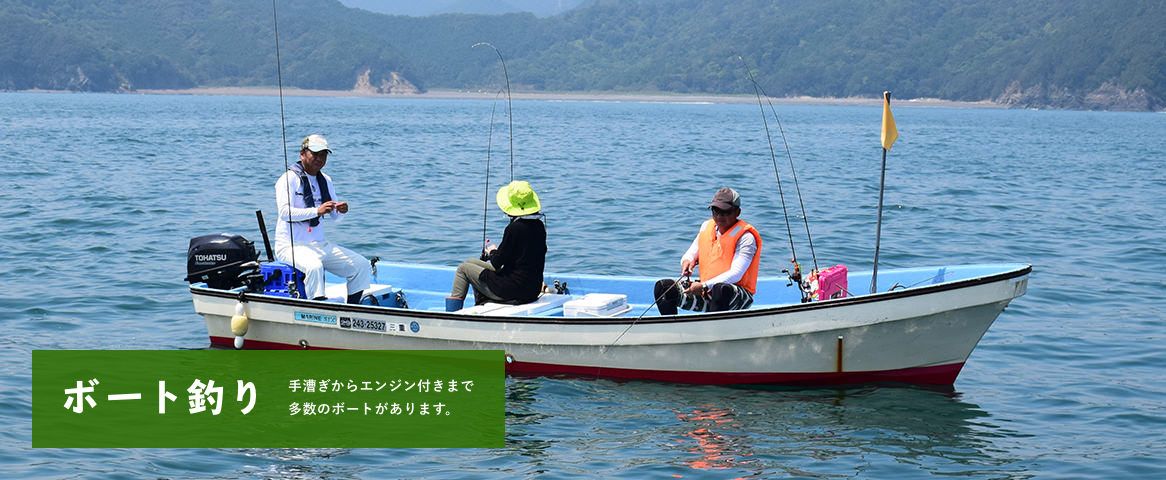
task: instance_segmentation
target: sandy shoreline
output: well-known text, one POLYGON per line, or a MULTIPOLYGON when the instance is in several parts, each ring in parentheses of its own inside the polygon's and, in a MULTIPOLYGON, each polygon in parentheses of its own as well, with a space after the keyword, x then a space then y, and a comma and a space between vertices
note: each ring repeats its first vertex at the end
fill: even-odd
MULTIPOLYGON (((578 101, 735 104, 756 102, 756 97, 751 95, 712 95, 688 94, 558 92, 511 92, 511 98, 521 100, 578 101)), ((320 97, 410 98, 417 99, 494 99, 498 91, 431 90, 421 94, 375 94, 356 91, 320 90, 284 88, 283 96, 320 97)), ((139 90, 130 93, 153 95, 198 95, 279 96, 279 89, 272 87, 203 87, 190 89, 172 90, 139 90)), ((879 106, 882 102, 880 98, 837 98, 786 97, 769 99, 775 104, 792 105, 826 105, 879 106)), ((987 101, 969 102, 934 99, 916 99, 892 100, 898 106, 939 107, 948 108, 1008 108, 1003 105, 987 101)))

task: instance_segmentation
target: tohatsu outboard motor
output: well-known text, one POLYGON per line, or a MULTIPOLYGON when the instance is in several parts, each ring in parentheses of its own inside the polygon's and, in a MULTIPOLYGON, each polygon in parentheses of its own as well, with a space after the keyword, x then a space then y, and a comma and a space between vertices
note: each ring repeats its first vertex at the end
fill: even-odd
POLYGON ((205 282, 209 288, 222 289, 230 289, 242 286, 247 286, 252 289, 262 288, 263 278, 259 271, 258 254, 253 243, 238 235, 223 233, 191 238, 188 250, 187 276, 185 280, 191 283, 205 282))

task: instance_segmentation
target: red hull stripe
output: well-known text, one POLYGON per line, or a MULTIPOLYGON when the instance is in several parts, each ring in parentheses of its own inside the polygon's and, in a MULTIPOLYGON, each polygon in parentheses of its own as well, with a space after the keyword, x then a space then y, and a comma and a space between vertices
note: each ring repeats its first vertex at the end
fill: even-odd
MULTIPOLYGON (((804 373, 671 371, 588 367, 515 361, 506 365, 507 374, 546 376, 559 375, 630 380, 639 380, 694 384, 723 385, 765 384, 799 386, 817 386, 863 384, 888 382, 927 385, 952 385, 963 367, 963 363, 892 370, 851 372, 812 372, 804 373)), ((249 349, 300 349, 305 347, 280 343, 246 340, 245 347, 249 349)), ((211 336, 211 344, 233 348, 233 338, 211 336)), ((309 346, 308 349, 331 349, 309 346)))
POLYGON ((883 371, 786 373, 774 372, 730 372, 670 371, 585 367, 525 362, 515 362, 507 365, 507 373, 525 375, 561 375, 629 380, 642 380, 692 384, 725 385, 763 384, 801 386, 818 386, 864 384, 889 382, 928 385, 952 385, 964 363, 883 371))

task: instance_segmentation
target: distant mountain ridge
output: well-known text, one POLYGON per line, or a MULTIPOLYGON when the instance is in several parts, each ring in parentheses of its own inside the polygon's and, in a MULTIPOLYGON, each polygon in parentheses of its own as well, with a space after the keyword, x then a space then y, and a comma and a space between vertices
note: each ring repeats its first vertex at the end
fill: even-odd
MULTIPOLYGON (((488 15, 450 13, 420 17, 385 15, 348 7, 336 0, 279 0, 278 4, 280 59, 284 87, 388 93, 423 92, 429 88, 495 90, 503 83, 496 54, 469 46, 486 40, 499 48, 507 61, 512 87, 520 90, 652 93, 750 94, 742 58, 771 96, 875 97, 890 89, 897 97, 996 102, 1019 107, 1162 111, 1166 106, 1166 6, 1162 0, 1061 0, 936 2, 929 0, 625 0, 592 0, 564 13, 541 18, 529 12, 488 15)), ((179 89, 200 86, 273 86, 276 82, 276 52, 271 3, 218 0, 91 0, 0 1, 0 90, 134 91, 140 89, 179 89)))

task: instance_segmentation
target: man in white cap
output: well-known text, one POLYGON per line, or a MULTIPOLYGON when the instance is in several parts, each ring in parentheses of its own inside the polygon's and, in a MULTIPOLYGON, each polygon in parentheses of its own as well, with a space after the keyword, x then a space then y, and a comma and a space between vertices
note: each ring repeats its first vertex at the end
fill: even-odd
POLYGON ((695 311, 722 311, 748 308, 752 304, 757 282, 762 241, 760 235, 752 225, 738 219, 741 212, 739 195, 735 190, 725 187, 717 191, 708 207, 712 217, 701 225, 700 231, 682 258, 681 265, 684 276, 691 275, 693 268, 699 266, 699 281, 693 282, 662 279, 656 283, 654 292, 659 312, 663 315, 675 315, 679 308, 695 311))
POLYGON ((331 178, 322 172, 331 151, 325 138, 320 135, 310 135, 301 142, 300 161, 290 167, 276 182, 275 191, 278 215, 275 237, 275 251, 276 259, 304 273, 304 298, 320 300, 325 299, 324 270, 347 279, 347 303, 359 303, 362 291, 369 287, 371 278, 371 265, 365 257, 326 240, 321 220, 326 215, 336 222, 340 221, 349 210, 348 202, 338 201, 331 178))

